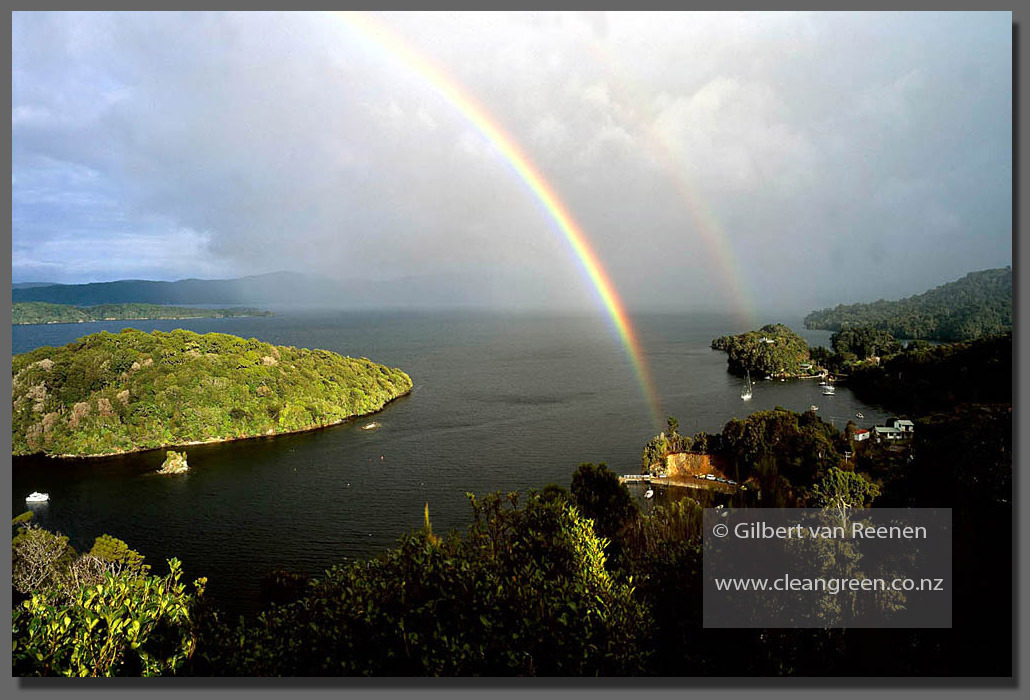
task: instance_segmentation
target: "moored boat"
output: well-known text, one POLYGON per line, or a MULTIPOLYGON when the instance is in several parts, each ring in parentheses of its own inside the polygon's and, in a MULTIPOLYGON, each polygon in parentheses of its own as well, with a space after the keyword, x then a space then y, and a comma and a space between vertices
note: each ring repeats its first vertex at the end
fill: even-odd
POLYGON ((741 392, 741 398, 744 400, 748 400, 752 398, 753 392, 753 386, 750 377, 749 371, 748 370, 746 377, 744 386, 741 392))
POLYGON ((39 503, 46 502, 50 499, 48 493, 34 492, 25 498, 27 503, 39 503))

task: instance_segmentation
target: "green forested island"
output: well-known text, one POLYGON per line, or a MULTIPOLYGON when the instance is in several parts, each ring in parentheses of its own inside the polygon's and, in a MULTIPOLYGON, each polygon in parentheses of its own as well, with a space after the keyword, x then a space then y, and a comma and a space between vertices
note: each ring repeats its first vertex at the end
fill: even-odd
POLYGON ((805 327, 811 329, 838 330, 847 326, 866 325, 886 331, 898 338, 950 341, 962 341, 1005 332, 1012 329, 1012 271, 1011 266, 969 273, 961 279, 935 288, 924 293, 896 301, 880 300, 874 303, 843 305, 812 312, 804 319, 805 327))
POLYGON ((220 333, 199 334, 184 330, 147 333, 127 328, 119 333, 100 332, 59 348, 45 346, 12 358, 12 453, 18 455, 37 453, 67 456, 95 456, 203 442, 211 442, 299 431, 324 426, 381 409, 387 402, 412 390, 412 381, 404 371, 326 351, 280 346, 220 333))
POLYGON ((730 371, 740 374, 749 371, 761 375, 770 375, 776 377, 790 377, 805 375, 811 368, 802 366, 809 364, 810 356, 807 342, 788 327, 782 324, 768 324, 756 331, 716 338, 711 345, 713 349, 727 351, 730 371))
POLYGON ((43 302, 17 302, 12 304, 12 324, 31 324, 72 323, 119 320, 214 318, 254 316, 272 316, 271 312, 250 308, 228 308, 212 309, 184 307, 139 303, 104 304, 92 306, 76 306, 43 302))

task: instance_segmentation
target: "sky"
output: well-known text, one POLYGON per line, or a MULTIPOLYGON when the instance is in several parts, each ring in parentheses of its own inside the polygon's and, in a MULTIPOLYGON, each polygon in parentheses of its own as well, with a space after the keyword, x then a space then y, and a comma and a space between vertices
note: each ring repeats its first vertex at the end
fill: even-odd
POLYGON ((379 13, 370 17, 396 39, 388 41, 352 20, 324 13, 13 13, 12 24, 12 281, 84 282, 135 279, 228 278, 287 269, 355 283, 416 279, 419 301, 484 299, 511 308, 592 309, 601 301, 570 241, 509 159, 419 67, 431 64, 473 101, 522 153, 576 222, 621 299, 630 310, 729 310, 751 315, 907 296, 979 270, 1012 263, 1012 13, 379 13))

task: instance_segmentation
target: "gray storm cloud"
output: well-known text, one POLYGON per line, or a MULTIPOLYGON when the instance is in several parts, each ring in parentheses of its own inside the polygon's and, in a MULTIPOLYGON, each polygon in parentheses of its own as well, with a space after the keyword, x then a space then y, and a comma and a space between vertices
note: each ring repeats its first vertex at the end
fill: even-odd
MULTIPOLYGON (((388 13, 377 17, 461 85, 523 149, 581 225, 629 307, 673 309, 746 305, 803 311, 813 307, 915 293, 970 271, 1011 264, 1011 14, 936 14, 540 13, 428 14, 388 13)), ((342 279, 379 281, 405 277, 471 282, 461 295, 489 283, 492 304, 578 307, 596 304, 571 247, 513 168, 467 118, 390 49, 335 18, 319 14, 14 14, 12 36, 12 270, 15 280, 86 281, 125 278, 225 277, 292 268, 342 279)))

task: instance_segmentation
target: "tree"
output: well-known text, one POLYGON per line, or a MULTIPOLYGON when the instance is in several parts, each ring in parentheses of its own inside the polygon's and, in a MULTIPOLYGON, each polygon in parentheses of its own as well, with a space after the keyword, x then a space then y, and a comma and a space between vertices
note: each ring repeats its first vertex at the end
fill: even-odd
POLYGON ((144 563, 144 556, 134 550, 130 549, 125 542, 110 535, 105 534, 96 538, 89 554, 113 566, 116 570, 144 574, 148 573, 150 567, 144 563))
POLYGON ((844 432, 844 437, 848 445, 849 450, 854 440, 854 436, 857 426, 854 421, 849 419, 845 427, 844 432))
POLYGON ((571 489, 577 507, 584 516, 593 520, 595 530, 600 537, 613 538, 624 525, 639 514, 639 510, 625 485, 620 482, 617 475, 604 464, 582 463, 573 475, 571 489))
POLYGON ((719 435, 712 436, 703 431, 696 434, 693 438, 692 451, 703 454, 709 454, 714 451, 718 442, 719 435))
POLYGON ((829 509, 836 509, 843 519, 848 509, 868 507, 880 493, 880 487, 857 472, 843 470, 834 467, 829 469, 823 479, 813 487, 812 494, 817 507, 829 509))
POLYGON ((556 501, 566 503, 571 505, 575 504, 574 498, 567 488, 554 483, 548 483, 539 493, 539 497, 546 502, 556 501))
POLYGON ((60 589, 66 577, 68 567, 74 561, 76 553, 66 536, 49 532, 32 523, 25 523, 20 528, 18 533, 12 540, 13 559, 12 570, 12 584, 19 593, 28 594, 47 589, 60 589))

